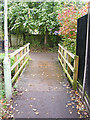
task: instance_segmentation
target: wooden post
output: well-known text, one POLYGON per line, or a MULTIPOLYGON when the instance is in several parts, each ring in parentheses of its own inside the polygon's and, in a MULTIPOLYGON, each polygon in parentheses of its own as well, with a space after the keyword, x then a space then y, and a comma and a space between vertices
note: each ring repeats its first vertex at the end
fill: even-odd
MULTIPOLYGON (((63 56, 63 49, 61 47, 61 53, 63 56)), ((63 59, 61 55, 61 61, 63 65, 63 59)))
MULTIPOLYGON (((18 58, 18 54, 16 54, 15 57, 15 62, 17 62, 18 58)), ((18 70, 18 65, 16 65, 15 70, 15 75, 18 70)))
MULTIPOLYGON (((26 46, 24 49, 24 55, 26 52, 26 46)), ((24 62, 26 59, 26 55, 24 58, 24 62)))
MULTIPOLYGON (((64 51, 64 57, 66 60, 66 55, 67 55, 66 51, 64 51)), ((64 60, 64 66, 66 70, 66 62, 64 60)))
MULTIPOLYGON (((23 54, 23 50, 21 50, 20 52, 20 56, 21 58, 23 54)), ((20 61, 20 66, 22 66, 23 62, 23 60, 20 61)))
POLYGON ((74 67, 73 80, 73 88, 75 91, 77 87, 77 83, 78 71, 78 63, 79 57, 77 56, 75 56, 74 61, 74 67))
MULTIPOLYGON (((30 51, 29 50, 29 44, 27 47, 27 51, 30 51)), ((28 52, 27 56, 29 59, 29 52, 28 52)))
MULTIPOLYGON (((59 50, 61 53, 61 47, 59 45, 59 50)), ((59 54, 60 59, 61 59, 61 55, 59 54)))
MULTIPOLYGON (((71 57, 68 53, 68 61, 71 65, 71 57)), ((67 69, 67 70, 69 74, 70 75, 71 75, 71 71, 69 67, 69 65, 67 69)))

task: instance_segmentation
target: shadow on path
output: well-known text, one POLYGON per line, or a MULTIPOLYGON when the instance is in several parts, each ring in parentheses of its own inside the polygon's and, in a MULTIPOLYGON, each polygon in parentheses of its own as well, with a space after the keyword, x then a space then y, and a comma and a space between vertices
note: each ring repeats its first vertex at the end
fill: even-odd
POLYGON ((66 104, 70 102, 70 96, 67 92, 66 84, 68 84, 67 79, 59 63, 57 58, 58 54, 54 53, 30 53, 30 56, 32 60, 33 61, 29 61, 29 63, 26 67, 22 75, 18 80, 16 84, 19 92, 17 96, 14 98, 14 102, 13 107, 15 108, 14 110, 15 118, 77 118, 78 116, 76 111, 78 110, 68 107, 67 109, 66 104))

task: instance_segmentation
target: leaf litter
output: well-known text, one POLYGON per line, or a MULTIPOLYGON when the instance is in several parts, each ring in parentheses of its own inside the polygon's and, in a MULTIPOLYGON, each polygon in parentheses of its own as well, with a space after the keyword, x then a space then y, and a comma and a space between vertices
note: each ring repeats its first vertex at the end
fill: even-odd
POLYGON ((72 89, 70 89, 69 90, 70 86, 68 83, 66 86, 64 84, 64 87, 66 87, 68 90, 68 92, 66 93, 70 94, 70 96, 71 100, 67 102, 69 103, 66 104, 66 108, 69 108, 67 109, 72 108, 72 110, 69 110, 69 113, 72 114, 73 113, 73 109, 77 108, 75 109, 77 109, 77 113, 79 116, 79 118, 88 118, 89 116, 88 111, 87 111, 85 106, 82 100, 81 95, 78 93, 79 92, 72 89))

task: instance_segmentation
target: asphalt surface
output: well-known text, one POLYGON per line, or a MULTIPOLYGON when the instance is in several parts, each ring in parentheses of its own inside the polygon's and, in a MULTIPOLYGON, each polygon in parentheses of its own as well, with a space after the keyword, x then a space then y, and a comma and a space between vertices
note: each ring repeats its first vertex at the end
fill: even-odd
MULTIPOLYGON (((66 107, 66 106, 70 101, 70 93, 66 91, 70 91, 71 89, 67 87, 68 82, 66 77, 59 62, 58 61, 58 54, 56 53, 36 53, 32 52, 34 53, 30 53, 30 58, 33 60, 29 61, 29 62, 21 76, 19 78, 16 84, 19 92, 17 96, 14 99, 13 108, 14 106, 14 111, 13 111, 15 119, 16 118, 78 118, 77 110, 72 108, 70 107, 72 106, 66 107)), ((75 107, 75 104, 74 105, 75 107)))

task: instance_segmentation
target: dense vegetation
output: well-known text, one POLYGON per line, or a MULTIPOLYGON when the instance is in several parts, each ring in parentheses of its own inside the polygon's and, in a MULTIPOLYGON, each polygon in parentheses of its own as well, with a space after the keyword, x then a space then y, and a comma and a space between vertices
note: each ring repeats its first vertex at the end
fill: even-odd
POLYGON ((17 46, 19 46, 19 37, 20 35, 24 45, 26 42, 30 42, 32 47, 33 46, 36 47, 36 46, 42 49, 44 47, 40 47, 43 46, 50 48, 49 49, 53 48, 57 48, 57 44, 60 42, 65 47, 72 52, 75 53, 76 40, 77 26, 77 19, 87 13, 87 4, 86 6, 84 2, 44 2, 9 2, 8 5, 8 25, 9 37, 10 47, 12 47, 11 33, 16 35, 16 38, 17 46), (35 37, 36 35, 36 39, 35 37))
POLYGON ((66 5, 64 2, 63 7, 64 7, 61 12, 60 10, 58 13, 58 19, 61 26, 59 30, 59 34, 62 35, 63 41, 63 43, 62 43, 66 49, 70 50, 71 52, 75 53, 76 49, 76 41, 77 27, 77 19, 82 16, 86 14, 88 9, 87 10, 87 5, 83 6, 79 4, 75 3, 77 4, 70 3, 66 3, 66 5))

